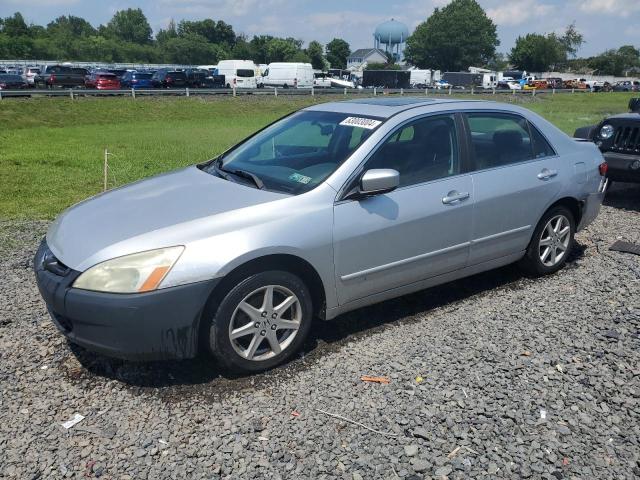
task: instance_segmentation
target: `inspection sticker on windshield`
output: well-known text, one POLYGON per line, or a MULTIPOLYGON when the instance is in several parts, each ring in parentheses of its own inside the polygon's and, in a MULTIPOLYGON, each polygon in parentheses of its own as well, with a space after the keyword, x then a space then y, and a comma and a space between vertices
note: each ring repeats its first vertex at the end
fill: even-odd
POLYGON ((367 118, 357 117, 348 117, 339 124, 342 126, 346 126, 362 128, 371 130, 376 128, 382 123, 381 121, 367 118))
POLYGON ((305 176, 298 173, 294 173, 289 176, 289 179, 303 184, 308 184, 312 179, 311 177, 305 176))

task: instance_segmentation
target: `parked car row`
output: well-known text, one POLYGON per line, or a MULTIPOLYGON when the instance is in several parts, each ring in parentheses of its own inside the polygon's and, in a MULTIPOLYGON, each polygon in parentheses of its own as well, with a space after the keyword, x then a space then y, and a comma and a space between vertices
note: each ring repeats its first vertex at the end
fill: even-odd
POLYGON ((181 70, 167 68, 155 70, 106 69, 102 68, 90 69, 65 65, 49 65, 41 68, 37 67, 26 67, 19 69, 0 69, 0 74, 3 80, 0 84, 2 89, 22 89, 32 87, 42 89, 65 88, 83 88, 103 90, 134 89, 185 88, 224 88, 226 84, 224 75, 215 74, 205 69, 193 68, 181 70))

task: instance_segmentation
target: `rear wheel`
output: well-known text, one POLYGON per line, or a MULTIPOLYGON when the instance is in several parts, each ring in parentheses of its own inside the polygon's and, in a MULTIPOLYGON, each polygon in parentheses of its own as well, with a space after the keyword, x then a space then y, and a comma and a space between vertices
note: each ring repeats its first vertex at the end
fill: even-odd
POLYGON ((234 371, 245 372, 257 372, 266 370, 283 362, 298 350, 304 341, 310 329, 312 318, 312 303, 310 294, 304 283, 295 275, 282 271, 268 271, 249 276, 226 294, 210 320, 209 337, 209 349, 219 363, 234 371))
POLYGON ((538 224, 534 232, 533 237, 527 249, 525 256, 521 261, 521 266, 530 273, 541 276, 554 273, 564 267, 572 247, 576 228, 574 217, 570 210, 563 206, 557 206, 547 211, 538 224))

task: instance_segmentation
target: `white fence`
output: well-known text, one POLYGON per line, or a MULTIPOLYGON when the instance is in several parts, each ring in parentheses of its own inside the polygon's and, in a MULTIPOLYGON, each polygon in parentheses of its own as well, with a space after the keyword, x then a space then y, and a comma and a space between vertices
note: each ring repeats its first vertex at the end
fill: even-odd
POLYGON ((11 90, 0 90, 0 100, 11 98, 30 97, 67 97, 73 99, 81 97, 111 97, 116 96, 133 98, 151 96, 243 96, 247 95, 294 96, 350 95, 363 96, 395 95, 420 96, 446 96, 463 94, 470 95, 498 95, 527 96, 546 95, 592 93, 588 90, 582 89, 559 89, 513 90, 472 88, 426 89, 398 89, 368 88, 364 89, 316 88, 297 89, 289 88, 235 89, 224 88, 218 89, 137 89, 115 90, 101 90, 77 88, 73 89, 57 89, 37 90, 33 89, 11 90))

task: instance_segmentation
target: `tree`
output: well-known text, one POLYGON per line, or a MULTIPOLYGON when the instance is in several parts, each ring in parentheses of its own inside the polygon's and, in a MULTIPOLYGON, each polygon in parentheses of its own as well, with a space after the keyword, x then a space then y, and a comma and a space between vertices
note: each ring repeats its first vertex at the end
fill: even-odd
POLYGON ((323 70, 325 67, 324 50, 322 44, 316 41, 311 41, 307 48, 306 53, 309 58, 313 68, 319 70, 323 70))
POLYGON ((156 35, 156 39, 158 43, 163 44, 169 40, 178 37, 176 22, 172 19, 171 19, 166 29, 160 29, 156 35))
POLYGON ((582 34, 576 28, 575 21, 567 27, 563 36, 558 39, 563 46, 566 53, 567 57, 575 58, 578 50, 584 43, 584 38, 582 34))
POLYGON ((209 43, 218 44, 225 44, 232 46, 235 44, 236 36, 231 26, 222 21, 217 22, 211 19, 207 19, 199 21, 188 21, 184 20, 179 23, 177 30, 178 35, 183 37, 193 33, 201 36, 206 39, 209 43))
POLYGON ((268 61, 268 63, 275 62, 291 61, 298 52, 300 47, 288 39, 274 38, 268 42, 266 50, 268 61))
POLYGON ((0 25, 1 27, 1 31, 10 37, 14 37, 25 36, 29 34, 29 28, 20 12, 16 12, 13 16, 7 17, 2 20, 0 25))
POLYGON ((256 53, 251 43, 244 38, 246 37, 240 36, 236 38, 235 44, 232 50, 232 58, 245 60, 250 59, 255 61, 256 53))
POLYGON ((152 30, 144 14, 141 9, 133 9, 129 9, 116 12, 112 19, 108 23, 105 30, 107 35, 128 42, 142 44, 151 43, 152 30))
POLYGON ((511 51, 510 55, 510 59, 513 65, 523 70, 538 72, 543 72, 551 70, 558 64, 562 62, 566 59, 566 52, 565 47, 561 41, 555 34, 542 35, 540 34, 529 34, 517 38, 515 45, 511 51))
POLYGON ((342 39, 335 38, 326 45, 326 58, 332 68, 337 68, 344 69, 347 65, 347 59, 351 52, 349 43, 342 39))
POLYGON ((82 18, 71 15, 67 16, 60 16, 47 25, 47 33, 59 37, 85 37, 97 34, 96 29, 88 22, 82 18))
POLYGON ((495 56, 496 48, 500 44, 498 39, 495 25, 476 0, 453 0, 443 8, 436 8, 431 16, 417 27, 415 31, 407 40, 407 47, 405 51, 405 57, 411 63, 421 68, 430 68, 448 71, 460 71, 474 65, 480 66, 486 64, 495 56))
POLYGON ((629 45, 620 47, 618 50, 608 50, 597 56, 593 57, 588 60, 589 67, 599 74, 604 75, 624 76, 631 70, 640 67, 640 51, 632 46, 629 45))
POLYGON ((178 37, 168 39, 163 46, 163 58, 166 63, 199 64, 214 64, 222 59, 227 58, 228 53, 222 46, 209 43, 204 37, 191 33, 178 37))

